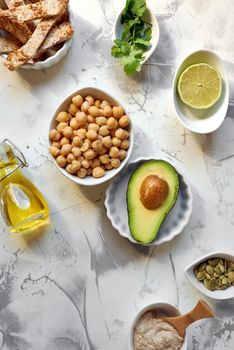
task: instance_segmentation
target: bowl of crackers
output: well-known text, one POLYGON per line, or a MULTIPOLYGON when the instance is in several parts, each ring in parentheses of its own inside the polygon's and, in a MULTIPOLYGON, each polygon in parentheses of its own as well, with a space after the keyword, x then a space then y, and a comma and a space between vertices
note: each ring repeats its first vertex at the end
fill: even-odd
POLYGON ((5 60, 4 64, 10 71, 14 71, 20 68, 38 70, 48 68, 57 63, 66 55, 71 45, 74 31, 70 21, 71 17, 68 7, 70 0, 27 0, 2 0, 0 6, 0 54, 5 60))

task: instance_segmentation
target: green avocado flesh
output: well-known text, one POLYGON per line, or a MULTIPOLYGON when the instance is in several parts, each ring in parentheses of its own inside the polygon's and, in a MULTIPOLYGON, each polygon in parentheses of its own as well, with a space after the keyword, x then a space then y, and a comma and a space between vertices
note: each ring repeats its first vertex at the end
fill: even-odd
POLYGON ((127 193, 127 203, 129 227, 132 237, 136 240, 143 244, 149 244, 155 239, 166 216, 174 205, 178 196, 179 188, 179 177, 174 167, 164 160, 151 160, 145 162, 136 169, 131 176, 128 184, 127 193), (155 209, 148 209, 142 204, 140 192, 142 183, 148 175, 156 175, 168 183, 168 194, 160 206, 155 209))

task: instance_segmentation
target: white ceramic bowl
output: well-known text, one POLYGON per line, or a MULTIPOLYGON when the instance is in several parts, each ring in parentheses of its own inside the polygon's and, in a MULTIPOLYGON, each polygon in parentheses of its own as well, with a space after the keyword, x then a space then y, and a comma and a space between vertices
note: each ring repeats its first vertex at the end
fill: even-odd
MULTIPOLYGON (((146 161, 153 159, 153 156, 148 158, 139 158, 132 162, 122 171, 121 176, 116 177, 107 189, 106 194, 105 207, 106 205, 107 215, 113 226, 119 233, 119 234, 128 239, 133 243, 138 244, 142 244, 133 238, 130 232, 128 224, 128 216, 126 198, 127 188, 129 179, 134 170, 146 161)), ((177 200, 174 206, 168 214, 161 226, 158 234, 155 240, 147 245, 158 245, 170 241, 176 236, 180 234, 188 222, 192 211, 192 194, 189 183, 187 181, 181 173, 177 171, 180 179, 180 187, 177 200)))
MULTIPOLYGON (((134 330, 139 319, 142 315, 148 311, 156 309, 159 317, 168 317, 166 316, 173 317, 180 316, 181 314, 178 308, 172 304, 168 302, 160 302, 160 301, 148 305, 139 310, 139 311, 134 318, 131 324, 130 329, 128 341, 128 346, 129 350, 134 350, 133 345, 133 338, 134 330)), ((185 335, 183 346, 179 349, 182 350, 187 350, 187 339, 185 335)))
POLYGON ((230 286, 225 290, 221 290, 211 291, 205 288, 203 282, 198 281, 194 273, 194 268, 204 261, 205 261, 211 258, 219 257, 228 260, 234 261, 234 255, 230 253, 220 251, 216 251, 209 254, 207 254, 198 259, 186 267, 184 271, 186 277, 194 286, 196 288, 203 294, 210 298, 218 300, 222 300, 234 298, 234 286, 230 286))
POLYGON ((176 115, 179 120, 183 125, 185 127, 194 132, 199 133, 208 133, 212 132, 218 128, 222 123, 226 115, 228 107, 229 99, 229 87, 227 75, 224 66, 220 57, 215 53, 209 50, 201 50, 194 52, 185 58, 179 66, 176 72, 173 83, 173 101, 176 115), (183 103, 179 96, 177 89, 178 80, 182 72, 189 66, 198 63, 205 63, 210 65, 216 69, 220 74, 222 81, 222 94, 220 98, 214 106, 208 109, 198 110, 191 108, 183 103))
MULTIPOLYGON (((60 62, 65 55, 66 55, 70 48, 72 44, 72 37, 71 39, 65 42, 64 43, 62 47, 53 55, 47 58, 46 60, 33 63, 27 63, 21 66, 20 68, 28 70, 38 70, 47 69, 60 62)), ((69 6, 69 20, 72 24, 73 20, 73 16, 69 6)), ((2 54, 1 56, 5 59, 7 58, 7 54, 2 54)))
MULTIPOLYGON (((151 45, 149 50, 144 53, 144 58, 141 63, 143 64, 148 60, 155 50, 158 44, 160 32, 159 29, 159 25, 156 17, 153 11, 147 6, 147 10, 144 16, 144 18, 148 23, 152 24, 152 32, 151 45)), ((122 16, 123 10, 122 10, 117 17, 114 26, 114 36, 113 40, 118 39, 120 39, 123 31, 123 26, 120 21, 122 16)))
POLYGON ((21 67, 22 69, 31 70, 36 70, 47 69, 60 62, 62 58, 66 55, 72 44, 72 39, 71 39, 67 41, 66 41, 60 49, 53 55, 49 57, 45 60, 44 61, 40 61, 33 63, 29 63, 25 64, 21 67))
MULTIPOLYGON (((130 138, 129 139, 130 143, 129 148, 127 151, 127 156, 121 163, 119 168, 106 171, 106 174, 102 177, 97 179, 91 176, 88 176, 83 179, 76 176, 70 174, 64 169, 58 166, 55 158, 51 156, 55 165, 60 172, 69 179, 74 182, 80 185, 88 186, 92 186, 99 185, 105 182, 110 180, 114 177, 123 169, 127 162, 131 154, 133 148, 134 136, 132 122, 130 122, 129 130, 130 134, 130 138)), ((83 96, 91 95, 96 98, 102 100, 106 99, 114 106, 118 105, 122 107, 130 119, 129 115, 123 105, 113 97, 104 91, 94 87, 87 87, 79 90, 75 92, 66 98, 60 105, 56 111, 51 121, 50 125, 49 130, 56 128, 57 123, 56 118, 57 114, 61 111, 67 110, 70 104, 72 99, 75 95, 79 94, 83 96)), ((51 142, 49 139, 49 145, 51 142)))

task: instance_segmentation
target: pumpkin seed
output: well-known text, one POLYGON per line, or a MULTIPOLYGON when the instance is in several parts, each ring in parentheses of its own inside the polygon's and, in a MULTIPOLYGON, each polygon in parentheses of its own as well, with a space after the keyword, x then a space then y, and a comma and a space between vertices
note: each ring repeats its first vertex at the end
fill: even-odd
POLYGON ((214 268, 212 266, 208 265, 207 264, 206 269, 207 272, 211 277, 214 273, 214 268))
POLYGON ((197 279, 202 282, 207 289, 212 291, 217 290, 224 290, 230 286, 234 286, 234 262, 226 260, 219 258, 213 258, 203 262, 194 269, 194 273, 197 279))

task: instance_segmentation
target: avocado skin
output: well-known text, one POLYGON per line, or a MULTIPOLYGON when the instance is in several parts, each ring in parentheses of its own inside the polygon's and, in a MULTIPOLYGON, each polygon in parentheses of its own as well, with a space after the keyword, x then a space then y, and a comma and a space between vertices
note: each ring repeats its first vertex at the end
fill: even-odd
POLYGON ((160 160, 150 160, 143 163, 133 172, 129 180, 126 196, 128 213, 128 220, 130 232, 133 238, 141 244, 146 245, 155 240, 162 224, 168 214, 175 204, 179 193, 179 177, 174 167, 168 162, 158 159, 160 160), (147 175, 156 175, 164 179, 169 184, 169 195, 159 208, 151 210, 145 208, 141 202, 140 197, 140 185, 147 175))

